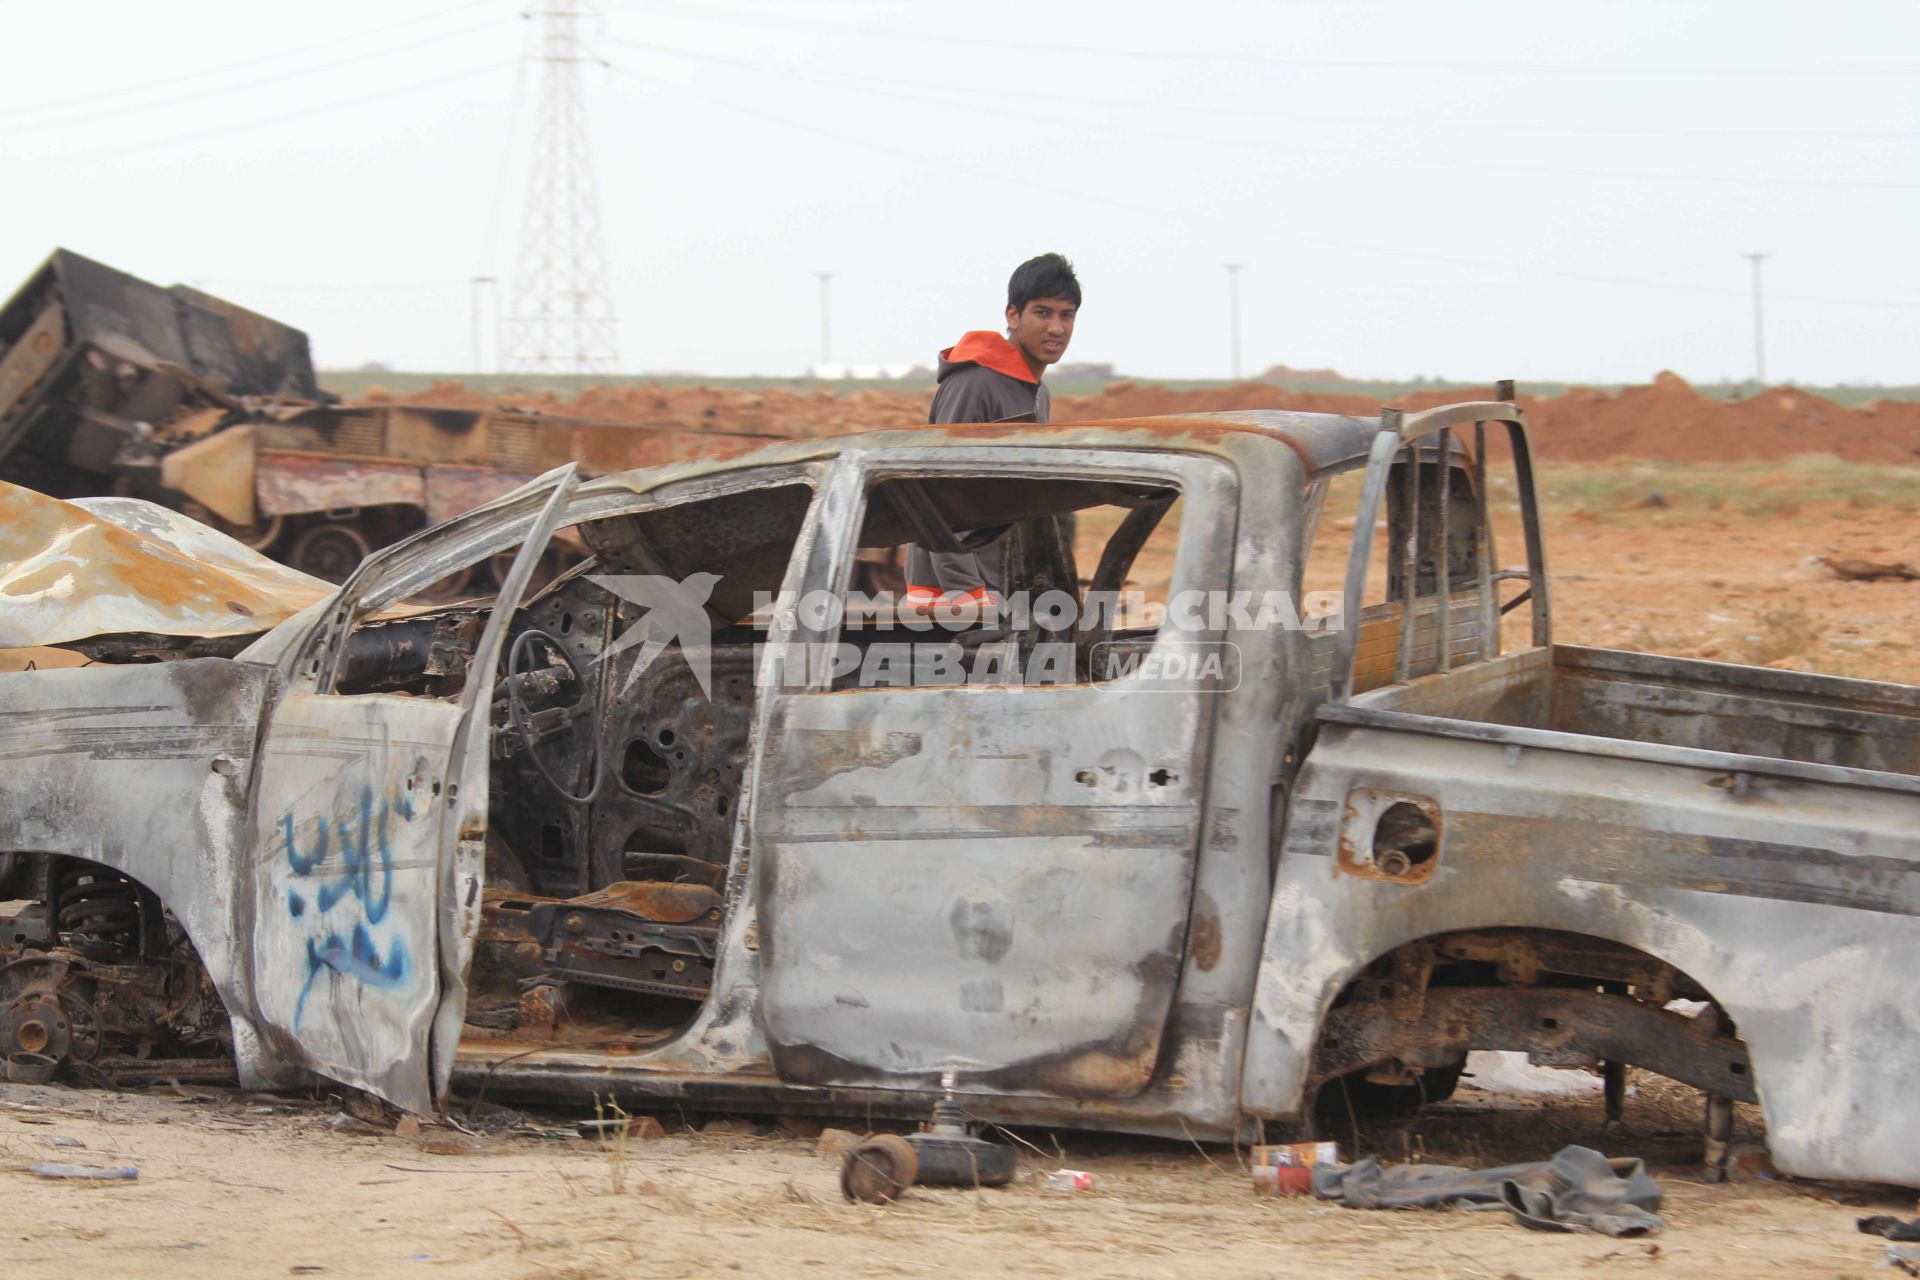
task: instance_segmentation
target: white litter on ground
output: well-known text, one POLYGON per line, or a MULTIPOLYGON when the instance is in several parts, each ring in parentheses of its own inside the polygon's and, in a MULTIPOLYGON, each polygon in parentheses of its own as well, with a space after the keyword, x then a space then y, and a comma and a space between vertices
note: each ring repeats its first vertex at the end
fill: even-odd
POLYGON ((1525 1053, 1513 1051, 1473 1051, 1468 1056, 1463 1083, 1485 1092, 1563 1096, 1597 1093, 1604 1087, 1599 1075, 1581 1070, 1537 1066, 1530 1063, 1525 1053))

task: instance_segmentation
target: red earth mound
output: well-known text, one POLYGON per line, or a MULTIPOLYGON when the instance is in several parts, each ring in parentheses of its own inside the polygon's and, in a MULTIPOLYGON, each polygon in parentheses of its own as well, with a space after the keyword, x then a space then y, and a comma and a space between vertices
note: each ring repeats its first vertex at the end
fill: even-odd
MULTIPOLYGON (((1557 462, 1601 461, 1621 457, 1668 461, 1769 460, 1810 453, 1830 454, 1856 462, 1920 464, 1920 403, 1885 401, 1852 408, 1794 388, 1773 388, 1739 402, 1702 395, 1675 374, 1661 373, 1652 384, 1611 392, 1577 388, 1557 397, 1522 396, 1539 456, 1557 462)), ((829 391, 741 390, 647 384, 596 386, 569 400, 551 393, 503 397, 444 381, 427 390, 398 398, 409 403, 481 408, 496 403, 604 420, 802 435, 833 434, 923 424, 931 394, 862 389, 842 396, 829 391)), ((1377 413, 1380 404, 1368 397, 1296 391, 1259 381, 1185 392, 1120 380, 1091 395, 1056 397, 1053 420, 1063 422, 1242 409, 1273 409, 1360 414, 1377 413)), ((1397 402, 1409 411, 1493 394, 1490 388, 1420 392, 1397 402)))

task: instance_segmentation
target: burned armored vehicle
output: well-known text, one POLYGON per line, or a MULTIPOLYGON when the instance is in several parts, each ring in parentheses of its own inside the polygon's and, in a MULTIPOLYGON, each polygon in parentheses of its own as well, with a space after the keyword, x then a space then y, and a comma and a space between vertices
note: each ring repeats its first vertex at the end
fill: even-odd
MULTIPOLYGON (((343 404, 319 387, 306 333, 186 285, 159 286, 66 250, 56 250, 0 309, 0 478, 60 498, 116 496, 147 498, 178 510, 310 575, 340 582, 373 550, 514 489, 549 468, 572 460, 593 475, 694 457, 726 457, 767 441, 769 435, 662 424, 617 424, 503 408, 481 409, 390 403, 343 404)), ((504 561, 467 567, 437 587, 443 597, 492 586, 506 567, 504 561)))
POLYGON ((151 663, 0 675, 0 845, 21 858, 24 899, 6 915, 0 1046, 17 1070, 152 1071, 138 1053, 231 1057, 250 1086, 338 1080, 425 1112, 447 1092, 782 1113, 922 1116, 948 1074, 970 1113, 993 1120, 1227 1139, 1300 1118, 1329 1087, 1442 1095, 1470 1048, 1521 1050, 1549 1066, 1645 1067, 1701 1088, 1718 1142, 1735 1099, 1759 1103, 1782 1171, 1920 1184, 1920 1157, 1899 1119, 1920 1093, 1920 998, 1903 965, 1920 936, 1920 691, 1898 685, 1557 645, 1523 414, 1502 400, 1371 418, 1263 412, 1037 427, 949 427, 808 441, 582 482, 565 469, 378 553, 318 602, 221 614, 214 568, 179 555, 179 577, 88 584, 114 603, 94 622, 30 608, 64 571, 51 561, 18 589, 0 580, 0 641, 116 657, 136 633, 151 663), (909 542, 959 549, 1001 545, 1006 607, 950 626, 849 598, 859 553, 909 542), (405 602, 463 565, 518 551, 495 602, 422 608, 405 602), (531 563, 560 525, 576 528, 590 560, 530 593, 531 563))

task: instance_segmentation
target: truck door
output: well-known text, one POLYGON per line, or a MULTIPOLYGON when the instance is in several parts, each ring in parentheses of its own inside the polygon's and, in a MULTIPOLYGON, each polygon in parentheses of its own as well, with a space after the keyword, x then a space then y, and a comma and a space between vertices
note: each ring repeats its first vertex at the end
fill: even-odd
POLYGON ((468 530, 523 522, 525 537, 475 647, 464 689, 457 699, 334 692, 332 676, 340 638, 361 613, 409 582, 420 589, 459 565, 420 569, 418 550, 463 531, 445 525, 390 548, 361 567, 328 605, 311 642, 293 656, 288 689, 269 711, 260 761, 251 835, 253 908, 252 981, 259 1025, 277 1057, 419 1112, 431 1112, 451 1051, 433 1052, 431 1032, 457 1035, 464 1007, 464 965, 476 924, 488 800, 486 756, 491 694, 503 636, 577 479, 569 466, 455 522, 468 530))
MULTIPOLYGON (((1173 615, 1136 637, 1128 674, 1035 687, 981 682, 864 688, 839 665, 761 692, 768 701, 748 838, 757 869, 763 1017, 775 1065, 783 1079, 818 1084, 931 1087, 950 1069, 962 1088, 1074 1097, 1114 1097, 1140 1091, 1151 1079, 1185 951, 1216 680, 1166 680, 1167 660, 1220 642, 1205 627, 1177 627, 1173 615)), ((967 449, 965 470, 882 453, 843 459, 828 487, 820 536, 800 580, 808 587, 845 585, 864 516, 884 504, 938 511, 949 493, 971 494, 976 507, 964 524, 979 528, 983 490, 1016 496, 1024 484, 1157 485, 1178 492, 1183 513, 1173 568, 1174 591, 1227 586, 1236 506, 1232 471, 1210 460, 1151 454, 967 449), (903 476, 918 481, 912 503, 881 496, 879 487, 903 476)), ((800 620, 774 643, 779 657, 844 650, 850 629, 812 629, 800 620)))

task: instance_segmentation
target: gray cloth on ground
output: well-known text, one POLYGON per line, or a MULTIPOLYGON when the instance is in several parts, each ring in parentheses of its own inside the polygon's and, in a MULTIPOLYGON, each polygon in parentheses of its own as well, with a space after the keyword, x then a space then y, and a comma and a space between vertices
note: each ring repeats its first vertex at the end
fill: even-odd
POLYGON ((1547 1161, 1476 1170, 1441 1165, 1384 1165, 1374 1156, 1349 1165, 1315 1166, 1312 1182, 1314 1195, 1356 1208, 1416 1208, 1458 1204, 1507 1208, 1522 1225, 1538 1230, 1567 1231, 1584 1228, 1620 1238, 1652 1234, 1663 1226, 1657 1214, 1663 1195, 1638 1158, 1612 1159, 1585 1147, 1570 1144, 1547 1161))

